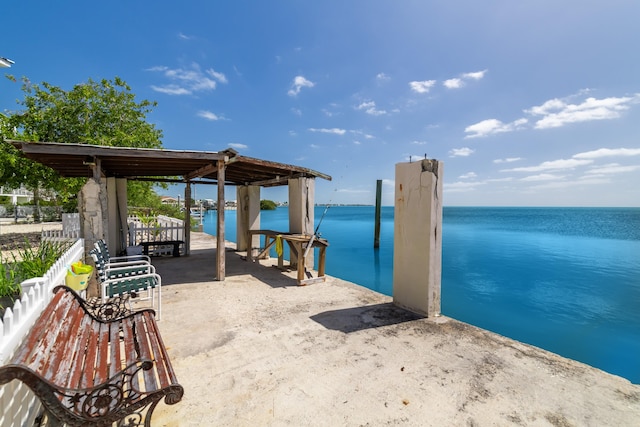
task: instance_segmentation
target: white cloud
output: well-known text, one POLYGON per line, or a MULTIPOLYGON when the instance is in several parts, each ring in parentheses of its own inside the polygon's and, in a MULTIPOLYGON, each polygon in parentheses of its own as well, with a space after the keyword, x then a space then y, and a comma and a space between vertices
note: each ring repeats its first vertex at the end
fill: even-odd
POLYGON ((581 153, 579 153, 573 156, 573 158, 584 159, 593 159, 605 157, 611 157, 618 156, 622 157, 635 156, 640 155, 640 148, 632 148, 634 149, 626 148, 611 149, 607 148, 603 148, 595 150, 581 153))
POLYGON ((464 192, 473 191, 477 187, 484 184, 483 182, 458 181, 458 182, 447 184, 446 182, 444 185, 444 190, 447 192, 464 192))
POLYGON ((534 175, 525 177, 520 179, 522 181, 531 181, 535 182, 542 181, 561 180, 565 177, 560 175, 546 174, 537 174, 539 175, 534 175))
POLYGON ((202 72, 199 65, 193 62, 190 67, 180 68, 173 69, 165 66, 155 66, 147 70, 150 71, 163 73, 164 77, 172 82, 162 85, 152 85, 151 88, 155 91, 171 95, 187 95, 202 91, 214 90, 218 83, 228 83, 225 75, 212 69, 208 69, 202 72))
POLYGON ((536 166, 515 168, 509 169, 501 170, 501 172, 537 172, 551 170, 564 170, 573 169, 580 166, 584 166, 593 163, 593 160, 567 159, 559 159, 561 160, 547 161, 542 163, 536 166))
POLYGON ((216 80, 221 83, 225 84, 229 82, 228 81, 226 77, 223 73, 215 71, 214 69, 209 69, 205 71, 216 80))
POLYGON ((212 112, 204 110, 197 112, 197 116, 204 118, 211 121, 225 120, 223 117, 219 116, 212 112))
POLYGON ((409 85, 411 89, 415 92, 420 93, 428 93, 433 86, 435 85, 436 81, 434 80, 428 80, 424 81, 413 81, 409 82, 409 85))
POLYGON ((640 169, 640 165, 623 166, 619 164, 615 163, 605 165, 601 166, 592 168, 585 172, 588 174, 607 175, 622 173, 632 172, 640 169))
POLYGON ((443 84, 446 88, 451 89, 456 89, 464 87, 466 84, 465 80, 479 80, 483 78, 487 70, 473 72, 465 73, 461 74, 459 78, 452 78, 444 81, 443 84))
POLYGON ((178 33, 178 38, 182 40, 190 40, 193 38, 189 36, 188 36, 181 32, 178 33))
POLYGON ((354 145, 360 145, 363 143, 359 142, 361 141, 355 140, 353 142, 354 145))
POLYGON ((514 131, 522 128, 529 120, 522 118, 510 123, 504 123, 496 119, 487 119, 465 128, 465 132, 469 134, 464 138, 470 138, 483 137, 494 134, 514 131))
POLYGON ((611 184, 611 179, 595 176, 586 177, 575 180, 555 180, 547 181, 541 184, 531 186, 530 189, 537 190, 564 189, 574 187, 580 187, 597 185, 604 184, 611 184))
POLYGON ((366 139, 371 139, 375 138, 373 135, 365 133, 365 132, 357 130, 352 130, 348 131, 355 135, 359 135, 365 138, 366 139))
POLYGON ((302 116, 302 111, 300 109, 296 108, 291 108, 291 110, 290 110, 293 114, 298 116, 302 116))
POLYGON ((418 145, 425 145, 428 143, 425 141, 419 141, 415 140, 411 142, 411 144, 418 145))
POLYGON ((447 88, 452 89, 455 89, 463 87, 465 83, 464 83, 462 79, 458 78, 454 78, 443 81, 443 85, 447 88))
POLYGON ((294 97, 298 95, 303 87, 313 88, 316 84, 308 80, 302 76, 296 76, 292 83, 291 88, 288 92, 288 95, 294 97))
POLYGON ((493 163, 499 164, 500 163, 508 163, 515 162, 523 159, 519 157, 512 157, 514 158, 497 159, 493 160, 493 163))
MULTIPOLYGON (((584 95, 590 91, 583 90, 576 94, 563 99, 555 98, 547 101, 540 105, 525 109, 524 113, 532 117, 533 128, 542 129, 562 127, 568 124, 588 121, 613 119, 621 117, 623 112, 631 108, 633 104, 640 103, 640 93, 624 97, 612 97, 600 99, 589 97, 578 103, 570 103, 569 99, 584 95)), ((496 119, 488 119, 467 127, 464 132, 471 133, 466 138, 482 137, 498 133, 515 131, 523 128, 529 121, 526 117, 508 124, 496 119)))
POLYGON ((459 179, 473 179, 477 178, 477 174, 474 172, 469 172, 467 173, 460 176, 459 175, 459 179))
POLYGON ((376 116, 387 114, 388 113, 384 110, 380 110, 376 109, 376 105, 374 101, 367 101, 363 102, 355 108, 358 110, 363 110, 368 114, 376 116))
POLYGON ((339 135, 343 135, 346 133, 346 129, 332 128, 329 129, 325 128, 309 128, 308 130, 312 132, 322 133, 326 133, 339 135))
POLYGON ((475 72, 471 72, 463 74, 462 77, 466 79, 478 80, 482 79, 487 72, 489 70, 484 70, 475 72))
POLYGON ((228 145, 232 148, 239 150, 245 150, 249 148, 247 145, 239 143, 229 143, 228 145))
POLYGON ((385 82, 391 80, 391 78, 387 75, 384 73, 378 73, 376 76, 376 80, 380 83, 385 82))
POLYGON ((450 157, 466 157, 472 154, 475 150, 472 149, 467 147, 463 147, 465 148, 459 148, 450 150, 449 155, 450 153, 450 157))
POLYGON ((560 127, 570 123, 619 118, 622 112, 629 109, 631 104, 640 100, 640 95, 637 94, 632 97, 622 97, 618 98, 614 97, 598 99, 592 97, 588 98, 579 104, 568 104, 564 101, 559 99, 554 99, 546 102, 540 106, 533 107, 525 112, 537 116, 544 116, 534 124, 536 129, 542 129, 560 127))
POLYGON ((151 85, 152 90, 170 95, 187 95, 193 93, 186 88, 181 87, 177 85, 171 85, 159 86, 151 85))
POLYGON ((313 149, 319 149, 320 147, 319 145, 315 144, 310 144, 310 147, 313 149))

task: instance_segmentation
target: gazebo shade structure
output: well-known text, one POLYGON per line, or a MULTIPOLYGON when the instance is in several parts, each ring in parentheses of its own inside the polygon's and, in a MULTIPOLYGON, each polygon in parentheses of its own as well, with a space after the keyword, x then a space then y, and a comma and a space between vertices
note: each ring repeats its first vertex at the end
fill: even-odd
MULTIPOLYGON (((331 180, 330 176, 307 168, 242 156, 232 149, 216 152, 101 146, 85 144, 43 142, 30 142, 7 140, 28 158, 56 170, 62 177, 84 177, 99 180, 103 177, 129 180, 186 183, 186 195, 192 183, 216 183, 218 188, 217 206, 224 206, 224 185, 269 187, 289 184, 289 180, 321 178, 331 180)), ((217 247, 224 247, 224 209, 217 216, 217 247)), ((218 280, 225 280, 225 251, 216 251, 217 264, 216 268, 218 280)), ((189 245, 190 217, 188 214, 185 221, 187 249, 189 245)), ((190 198, 185 196, 185 208, 189 210, 190 198)))
POLYGON ((104 176, 135 180, 139 179, 146 180, 153 177, 153 181, 178 182, 185 182, 197 179, 218 180, 218 161, 225 162, 224 185, 255 185, 264 187, 287 185, 289 179, 307 177, 331 180, 330 176, 307 168, 242 156, 230 149, 218 152, 175 150, 121 147, 112 147, 83 144, 13 141, 8 141, 21 151, 28 158, 56 170, 63 177, 93 177, 93 166, 98 162, 104 176))

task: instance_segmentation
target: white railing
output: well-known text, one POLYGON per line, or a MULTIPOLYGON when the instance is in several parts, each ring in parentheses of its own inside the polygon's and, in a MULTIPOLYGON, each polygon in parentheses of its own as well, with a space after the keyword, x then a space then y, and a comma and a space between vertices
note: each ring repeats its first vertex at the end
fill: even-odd
POLYGON ((41 238, 42 240, 63 242, 77 240, 80 236, 80 230, 66 230, 41 230, 41 238))
MULTIPOLYGON (((128 246, 135 246, 142 242, 175 241, 184 241, 184 221, 175 218, 159 215, 160 216, 145 219, 144 223, 139 217, 131 216, 128 218, 129 230, 129 236, 128 246)), ((173 245, 167 246, 159 246, 150 248, 150 254, 157 255, 171 255, 173 251, 173 245)), ((181 245, 181 253, 184 254, 184 245, 181 245)))
MULTIPOLYGON (((52 291, 55 286, 64 284, 67 268, 73 262, 84 259, 84 239, 78 239, 46 273, 43 277, 31 279, 21 283, 23 292, 21 298, 15 302, 12 308, 7 309, 3 317, 0 321, 0 364, 5 364, 19 345, 42 311, 52 297, 52 291)), ((0 426, 13 426, 34 425, 34 421, 41 408, 41 404, 29 388, 19 381, 13 381, 0 387, 0 415, 0 426)))

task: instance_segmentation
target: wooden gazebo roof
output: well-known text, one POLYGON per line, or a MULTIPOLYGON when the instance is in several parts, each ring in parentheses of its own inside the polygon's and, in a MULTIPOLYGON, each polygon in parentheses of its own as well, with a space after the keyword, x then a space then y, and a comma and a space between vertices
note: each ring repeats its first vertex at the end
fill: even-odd
POLYGON ((231 149, 217 152, 156 149, 102 146, 83 144, 11 141, 6 141, 12 144, 28 158, 50 167, 65 177, 92 177, 93 166, 98 162, 103 174, 108 177, 124 178, 133 180, 176 181, 170 177, 178 177, 177 181, 217 180, 219 160, 225 162, 224 185, 256 185, 265 187, 287 185, 289 179, 308 177, 331 180, 331 176, 306 168, 243 156, 231 149))

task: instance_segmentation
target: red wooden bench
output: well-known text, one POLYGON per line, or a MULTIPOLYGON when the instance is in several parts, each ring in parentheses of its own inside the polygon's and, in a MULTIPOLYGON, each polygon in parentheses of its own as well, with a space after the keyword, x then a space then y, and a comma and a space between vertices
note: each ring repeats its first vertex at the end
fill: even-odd
POLYGON ((61 286, 54 288, 54 295, 7 365, 0 367, 0 385, 15 379, 22 381, 37 395, 43 404, 48 421, 54 425, 65 423, 70 426, 110 426, 115 422, 130 426, 150 426, 153 411, 163 396, 166 404, 175 404, 181 400, 184 390, 178 383, 156 323, 154 311, 149 309, 132 312, 117 298, 105 303, 88 303, 68 287, 61 286))

